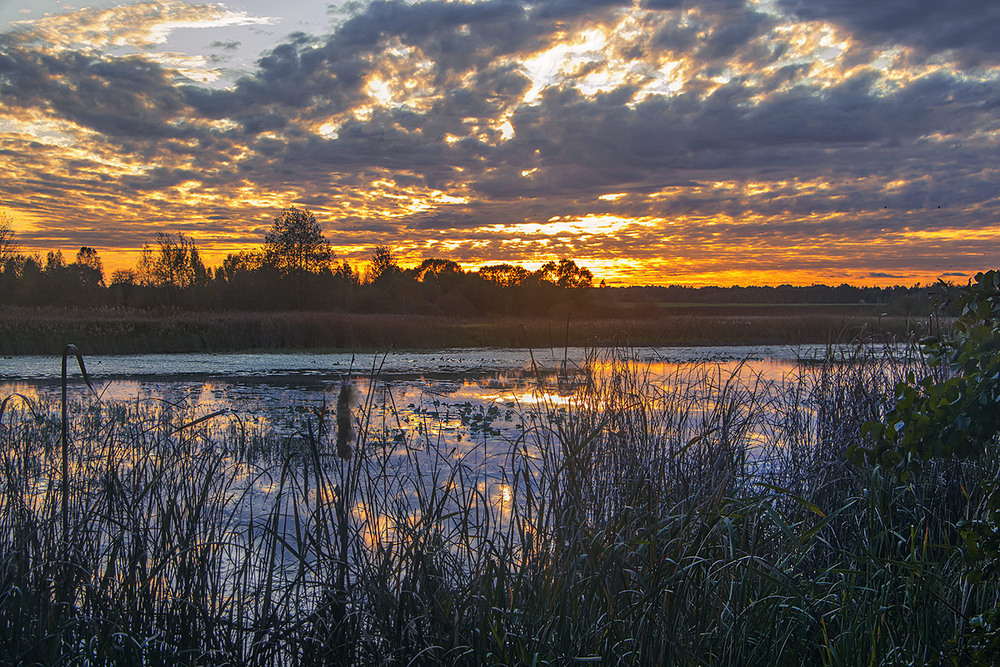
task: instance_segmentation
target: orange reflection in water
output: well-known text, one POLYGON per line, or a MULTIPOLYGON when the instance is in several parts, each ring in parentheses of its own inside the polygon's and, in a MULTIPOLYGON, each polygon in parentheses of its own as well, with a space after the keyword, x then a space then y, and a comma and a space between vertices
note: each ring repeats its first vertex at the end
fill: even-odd
POLYGON ((386 515, 371 511, 368 505, 363 502, 359 502, 352 507, 351 515, 355 520, 362 527, 360 533, 365 545, 369 547, 387 547, 391 544, 398 544, 400 540, 395 519, 386 515))

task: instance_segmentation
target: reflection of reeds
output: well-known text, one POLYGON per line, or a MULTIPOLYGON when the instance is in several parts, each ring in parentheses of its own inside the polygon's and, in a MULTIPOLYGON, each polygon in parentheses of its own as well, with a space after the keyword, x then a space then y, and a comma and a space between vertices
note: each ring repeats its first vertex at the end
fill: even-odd
POLYGON ((173 664, 566 663, 576 658, 639 664, 751 664, 964 662, 964 619, 987 609, 1000 591, 994 581, 969 588, 954 550, 956 520, 976 514, 978 499, 961 496, 976 476, 996 474, 989 460, 982 467, 929 464, 921 482, 902 487, 874 470, 855 470, 842 462, 844 447, 860 436, 860 422, 882 413, 895 380, 918 363, 858 349, 857 356, 777 384, 739 368, 740 378, 707 364, 696 377, 654 384, 624 352, 602 359, 611 371, 594 376, 568 404, 538 403, 522 411, 519 434, 497 455, 483 438, 481 456, 452 457, 440 436, 396 435, 399 423, 374 423, 378 378, 361 405, 345 391, 337 404, 337 438, 312 417, 291 437, 247 433, 246 423, 218 414, 207 420, 169 406, 153 410, 138 403, 77 403, 65 421, 49 406, 18 407, 5 400, 0 415, 0 654, 13 663, 173 664), (341 435, 356 429, 353 457, 343 457, 341 435), (59 446, 64 426, 69 447, 59 446))

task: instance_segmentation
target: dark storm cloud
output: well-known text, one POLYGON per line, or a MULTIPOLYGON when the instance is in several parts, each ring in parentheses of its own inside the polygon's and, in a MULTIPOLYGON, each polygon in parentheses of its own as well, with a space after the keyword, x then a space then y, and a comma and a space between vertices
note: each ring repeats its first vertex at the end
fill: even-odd
POLYGON ((118 179, 118 185, 128 190, 155 192, 168 188, 176 186, 188 181, 198 181, 203 179, 203 172, 179 168, 161 168, 152 169, 141 177, 127 176, 118 179))
POLYGON ((642 6, 647 9, 665 9, 670 10, 682 8, 685 4, 685 0, 644 0, 642 6))
POLYGON ((288 41, 271 50, 258 60, 256 72, 251 76, 240 78, 233 90, 216 90, 189 85, 182 88, 185 101, 201 114, 209 118, 234 120, 243 124, 246 132, 253 133, 274 129, 274 120, 267 121, 268 116, 282 115, 291 116, 299 110, 309 108, 319 98, 327 106, 341 110, 349 108, 359 99, 365 75, 369 68, 358 53, 333 62, 327 58, 327 54, 305 35, 296 34, 288 41))
POLYGON ((715 12, 732 9, 746 8, 746 0, 643 0, 641 6, 646 9, 659 10, 696 9, 700 11, 715 12))
MULTIPOLYGON (((486 51, 491 57, 523 47, 525 35, 542 34, 544 22, 530 23, 517 2, 490 2, 471 5, 428 3, 377 2, 370 5, 323 42, 296 33, 260 58, 255 75, 241 79, 233 90, 211 90, 195 86, 176 87, 161 66, 136 58, 103 61, 73 53, 0 62, 9 90, 26 105, 49 102, 66 117, 110 137, 139 142, 168 138, 199 138, 199 149, 187 148, 198 161, 224 156, 229 141, 223 132, 209 132, 184 122, 172 123, 187 106, 207 119, 236 120, 247 136, 276 131, 296 132, 296 116, 346 110, 360 103, 365 76, 375 66, 361 56, 373 54, 385 40, 395 37, 475 71, 471 86, 451 89, 425 115, 398 111, 344 124, 333 143, 316 138, 256 143, 262 159, 250 157, 243 166, 260 175, 268 167, 277 169, 284 180, 297 174, 299 163, 348 168, 360 165, 427 170, 444 162, 463 167, 477 160, 510 165, 529 157, 513 148, 495 149, 469 138, 448 149, 438 145, 446 132, 459 132, 463 117, 490 118, 499 104, 516 102, 531 83, 514 64, 478 68, 475 56, 486 51), (55 77, 65 81, 34 91, 23 80, 53 82, 55 77), (468 33, 460 41, 448 41, 458 27, 468 33)), ((557 92, 547 96, 540 108, 517 113, 519 135, 546 137, 541 143, 543 165, 561 169, 558 179, 539 180, 548 187, 584 190, 602 183, 629 180, 639 175, 631 160, 657 162, 650 150, 676 156, 677 133, 660 131, 659 122, 672 123, 691 113, 662 108, 650 126, 622 106, 632 91, 623 90, 601 98, 592 106, 575 99, 568 105, 557 92), (608 168, 589 167, 607 161, 608 168), (635 156, 624 155, 622 151, 639 151, 635 156)), ((712 32, 718 39, 709 43, 715 51, 729 52, 758 31, 758 22, 746 21, 734 28, 712 32)), ((688 118, 684 131, 707 144, 734 139, 711 130, 690 132, 699 122, 688 118)), ((555 16, 560 3, 536 3, 542 16, 555 16)), ((720 114, 711 106, 721 96, 716 94, 705 109, 707 119, 720 114)), ((740 90, 736 86, 722 105, 732 104, 740 90)), ((698 148, 690 137, 685 151, 698 148)), ((636 115, 650 115, 644 104, 636 115)))
POLYGON ((174 131, 170 123, 181 112, 183 103, 177 90, 170 84, 161 67, 138 58, 88 62, 86 58, 74 57, 60 73, 68 79, 68 84, 55 85, 49 100, 64 117, 106 135, 128 135, 137 137, 158 138, 172 135, 174 131))
POLYGON ((288 144, 288 152, 280 154, 279 161, 284 164, 322 165, 338 169, 349 169, 361 167, 377 167, 402 170, 413 169, 421 171, 452 162, 449 150, 440 144, 431 144, 423 140, 416 134, 395 129, 389 121, 391 115, 384 118, 375 118, 369 122, 352 122, 341 127, 339 138, 335 141, 326 141, 312 136, 300 142, 288 144))
POLYGON ((936 0, 882 0, 875 2, 868 0, 779 0, 779 6, 804 19, 829 21, 840 24, 857 36, 885 45, 901 44, 913 47, 927 55, 953 49, 967 62, 976 63, 982 60, 995 61, 1000 55, 1000 4, 992 0, 954 0, 947 2, 936 0))
POLYGON ((676 11, 663 14, 675 18, 663 22, 652 41, 653 46, 677 51, 690 50, 701 57, 721 58, 733 55, 752 40, 766 34, 777 23, 774 17, 745 6, 742 1, 689 3, 667 1, 659 3, 649 2, 644 5, 650 9, 677 10, 697 7, 698 13, 683 15, 676 11))

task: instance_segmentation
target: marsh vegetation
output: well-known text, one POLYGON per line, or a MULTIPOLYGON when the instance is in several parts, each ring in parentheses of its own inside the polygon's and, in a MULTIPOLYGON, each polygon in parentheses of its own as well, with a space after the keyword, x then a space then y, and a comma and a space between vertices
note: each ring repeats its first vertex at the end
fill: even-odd
POLYGON ((982 512, 981 480, 995 478, 995 455, 971 461, 929 461, 906 483, 879 468, 849 464, 844 454, 891 405, 894 385, 909 373, 930 373, 916 351, 868 346, 777 384, 764 378, 742 381, 710 364, 675 382, 656 382, 626 351, 606 352, 572 395, 543 398, 512 416, 517 427, 501 436, 482 427, 464 455, 445 445, 434 414, 425 414, 422 429, 401 429, 375 377, 359 397, 304 410, 294 433, 279 434, 233 412, 194 414, 169 404, 81 399, 60 419, 58 405, 8 395, 0 415, 3 461, 0 500, 0 653, 23 663, 353 664, 561 664, 581 659, 613 664, 891 664, 973 660, 978 650, 975 618, 995 606, 999 588, 987 578, 973 586, 957 549, 959 521, 982 512))
POLYGON ((699 346, 781 344, 819 344, 860 339, 879 340, 925 334, 937 322, 925 316, 893 315, 847 306, 769 305, 688 306, 663 309, 638 308, 625 314, 597 316, 510 317, 496 316, 464 318, 451 316, 383 313, 283 312, 211 312, 123 310, 119 309, 0 308, 0 355, 58 354, 66 340, 73 340, 89 354, 140 354, 144 353, 323 350, 374 351, 409 349, 438 349, 450 347, 561 348, 568 346, 699 346))

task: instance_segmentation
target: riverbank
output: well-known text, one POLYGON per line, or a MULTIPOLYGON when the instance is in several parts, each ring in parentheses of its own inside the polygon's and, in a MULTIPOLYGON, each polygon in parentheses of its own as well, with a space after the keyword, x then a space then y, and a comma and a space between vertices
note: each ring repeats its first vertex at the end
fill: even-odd
POLYGON ((887 336, 899 339, 928 332, 928 319, 876 314, 869 308, 797 305, 735 306, 692 305, 666 312, 638 313, 633 317, 460 318, 406 314, 364 314, 321 312, 200 312, 104 309, 0 308, 0 355, 58 354, 66 343, 74 343, 86 354, 320 350, 327 351, 382 351, 392 349, 436 349, 454 347, 545 347, 631 345, 682 346, 797 344, 841 342, 887 336))

